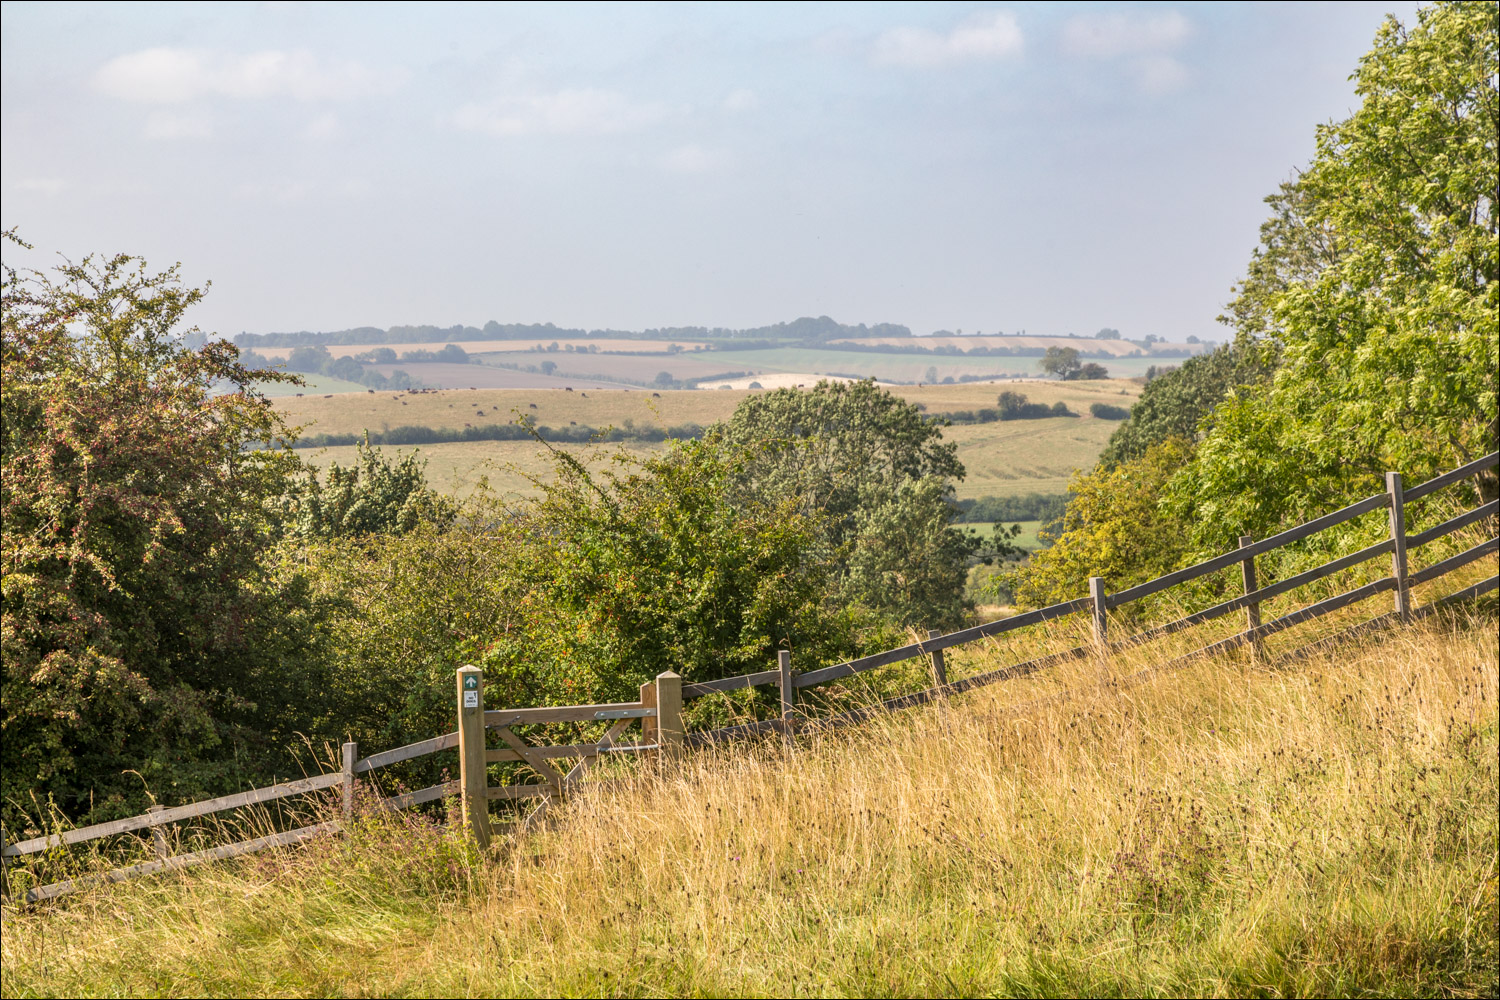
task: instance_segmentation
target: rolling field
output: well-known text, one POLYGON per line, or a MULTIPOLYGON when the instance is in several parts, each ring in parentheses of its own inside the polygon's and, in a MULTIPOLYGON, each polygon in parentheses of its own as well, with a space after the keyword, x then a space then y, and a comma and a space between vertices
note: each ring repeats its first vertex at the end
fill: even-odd
MULTIPOLYGON (((931 348, 942 347, 954 347, 966 351, 979 347, 996 348, 1025 348, 1072 347, 1082 352, 1104 351, 1117 356, 1127 356, 1143 349, 1126 340, 1099 340, 1089 337, 976 336, 927 336, 916 338, 847 338, 830 342, 878 346, 918 345, 931 348)), ((1153 346, 1159 349, 1203 350, 1204 345, 1162 342, 1153 346)))
MULTIPOLYGON (((666 391, 578 389, 572 392, 556 389, 467 389, 415 393, 363 392, 326 398, 322 394, 278 398, 277 409, 305 433, 356 434, 408 425, 460 429, 466 424, 506 423, 523 413, 552 428, 575 424, 598 428, 627 425, 671 427, 690 423, 705 426, 728 417, 750 390, 666 391)), ((1128 407, 1141 389, 1133 382, 1109 380, 1096 382, 1036 382, 892 388, 894 392, 936 414, 994 406, 1001 387, 1023 392, 1034 401, 1050 404, 1060 400, 1084 416, 950 426, 944 429, 945 438, 957 442, 969 476, 957 486, 960 498, 1064 492, 1073 469, 1091 466, 1118 423, 1088 417, 1088 405, 1098 400, 1128 407)), ((491 486, 504 492, 532 492, 525 474, 546 474, 551 466, 544 449, 530 441, 476 441, 426 445, 416 449, 428 462, 428 476, 437 488, 464 495, 484 474, 491 486)), ((302 457, 316 464, 352 464, 357 449, 349 446, 301 451, 302 457)), ((642 454, 658 445, 639 444, 630 449, 642 454)), ((587 448, 570 444, 570 452, 587 448)), ((391 453, 413 450, 386 448, 391 453)))

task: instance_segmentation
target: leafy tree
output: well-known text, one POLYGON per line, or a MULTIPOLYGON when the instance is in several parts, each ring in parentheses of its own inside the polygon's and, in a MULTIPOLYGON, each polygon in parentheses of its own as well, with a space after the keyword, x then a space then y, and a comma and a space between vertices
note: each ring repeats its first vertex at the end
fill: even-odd
POLYGON ((1177 438, 1195 443, 1199 439, 1200 427, 1216 406, 1231 394, 1269 377, 1270 367, 1261 360, 1262 352, 1252 347, 1240 345, 1224 345, 1211 352, 1186 359, 1182 365, 1149 380, 1140 397, 1130 410, 1126 422, 1113 433, 1100 459, 1107 468, 1143 456, 1148 448, 1169 438, 1177 438))
POLYGON ((1064 379, 1075 377, 1081 366, 1078 349, 1070 347, 1053 347, 1048 347, 1043 357, 1039 360, 1038 365, 1043 372, 1064 379))
POLYGON ((940 424, 926 421, 918 409, 868 380, 848 383, 821 382, 811 390, 781 389, 746 398, 719 431, 727 445, 744 450, 750 456, 741 478, 744 495, 766 502, 773 498, 791 498, 804 512, 821 514, 823 547, 840 567, 838 577, 843 598, 894 616, 901 621, 937 627, 959 623, 966 610, 961 573, 955 574, 945 559, 962 563, 970 543, 948 526, 952 481, 965 475, 954 444, 943 442, 940 424), (894 562, 881 535, 899 522, 908 536, 926 531, 932 537, 911 549, 906 564, 894 562))
MULTIPOLYGON (((1500 50, 1494 7, 1486 4, 1440 3, 1421 9, 1411 30, 1388 18, 1354 77, 1362 104, 1350 118, 1319 129, 1315 160, 1284 194, 1288 218, 1273 220, 1277 241, 1264 249, 1232 310, 1243 336, 1254 337, 1281 362, 1270 382, 1220 405, 1195 461, 1173 484, 1169 499, 1202 548, 1220 548, 1240 532, 1260 533, 1380 489, 1382 472, 1394 468, 1417 480, 1495 449, 1498 412, 1495 373, 1500 364, 1500 249, 1495 211, 1500 100, 1493 81, 1500 50)), ((1497 482, 1492 474, 1481 480, 1486 496, 1495 496, 1497 482)))
POLYGON ((1041 606, 1088 595, 1088 577, 1102 576, 1113 591, 1154 578, 1177 567, 1188 548, 1183 524, 1159 506, 1159 498, 1168 480, 1187 460, 1191 452, 1188 442, 1174 438, 1151 445, 1142 456, 1114 466, 1076 475, 1070 485, 1070 497, 1060 525, 1043 528, 1038 537, 1049 546, 1032 554, 1029 565, 1002 578, 1017 602, 1027 606, 1041 606))
POLYGON ((1090 405, 1090 414, 1097 419, 1118 420, 1127 420, 1131 414, 1129 409, 1101 402, 1095 402, 1090 405))
POLYGON ((1104 366, 1094 362, 1082 363, 1074 375, 1063 377, 1080 380, 1095 380, 1108 378, 1108 371, 1104 366))
POLYGON ((284 668, 301 654, 307 609, 295 585, 283 587, 265 571, 269 508, 292 458, 247 449, 286 430, 253 383, 290 377, 242 367, 234 346, 216 339, 191 352, 181 346, 179 326, 204 290, 181 286, 175 268, 153 275, 140 259, 123 255, 65 263, 51 275, 3 269, 3 472, 0 476, 0 507, 3 511, 3 799, 8 817, 33 795, 51 798, 73 818, 104 817, 140 807, 143 783, 162 797, 186 799, 224 791, 277 758, 320 681, 315 671, 284 668))
POLYGON ((778 648, 791 648, 802 663, 835 661, 890 638, 870 618, 835 601, 835 567, 821 554, 817 511, 803 511, 793 497, 745 498, 738 487, 747 457, 715 442, 688 442, 639 459, 620 452, 599 472, 554 449, 555 477, 536 481, 539 496, 508 507, 481 493, 447 532, 421 523, 409 534, 334 539, 309 550, 321 593, 347 610, 331 617, 331 655, 346 665, 338 695, 340 709, 357 738, 382 746, 401 745, 452 725, 451 679, 454 666, 465 661, 483 665, 492 706, 516 706, 634 699, 639 684, 670 668, 692 683, 771 667, 778 648))

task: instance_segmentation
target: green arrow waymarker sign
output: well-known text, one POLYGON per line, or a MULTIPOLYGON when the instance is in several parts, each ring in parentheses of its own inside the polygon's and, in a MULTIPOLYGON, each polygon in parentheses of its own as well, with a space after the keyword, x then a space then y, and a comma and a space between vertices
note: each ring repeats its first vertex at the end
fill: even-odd
POLYGON ((478 684, 478 679, 477 675, 469 675, 465 677, 464 684, 466 690, 477 690, 478 684))

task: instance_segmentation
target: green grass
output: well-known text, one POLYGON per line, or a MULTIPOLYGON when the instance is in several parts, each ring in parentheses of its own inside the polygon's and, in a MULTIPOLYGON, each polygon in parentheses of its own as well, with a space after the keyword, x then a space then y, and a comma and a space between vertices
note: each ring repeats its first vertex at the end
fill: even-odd
MULTIPOLYGON (((1150 661, 1116 659, 1106 685, 1093 662, 1026 678, 839 733, 693 753, 664 768, 644 767, 557 810, 553 827, 481 859, 450 830, 409 817, 366 816, 348 836, 235 863, 87 891, 52 907, 6 911, 0 982, 4 995, 551 996, 977 996, 1494 996, 1497 978, 1497 796, 1500 792, 1497 647, 1493 607, 1473 620, 1401 630, 1312 660, 1269 666, 1224 659, 1140 679, 1133 672, 1150 661)), ((977 647, 953 667, 980 670, 996 654, 977 647)))
MULTIPOLYGON (((1012 524, 1019 523, 1022 530, 1013 543, 1028 551, 1032 551, 1041 546, 1036 534, 1045 522, 1039 521, 1021 521, 1019 522, 999 522, 1008 527, 1012 524)), ((995 522, 965 522, 954 524, 955 528, 967 534, 975 535, 986 541, 990 540, 995 522)))

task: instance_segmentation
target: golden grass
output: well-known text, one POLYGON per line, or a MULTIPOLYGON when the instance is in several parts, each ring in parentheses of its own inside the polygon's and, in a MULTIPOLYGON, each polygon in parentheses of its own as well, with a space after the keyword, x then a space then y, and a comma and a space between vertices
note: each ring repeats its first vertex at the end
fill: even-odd
POLYGON ((1483 614, 1403 628, 1301 663, 1200 662, 1129 685, 1117 682, 1159 662, 1147 653, 1117 658, 1107 675, 1089 661, 838 732, 700 752, 631 773, 555 810, 551 827, 479 861, 442 828, 369 818, 346 840, 235 865, 92 891, 54 908, 6 912, 0 983, 6 996, 54 994, 267 995, 1494 995, 1497 972, 1497 643, 1492 600, 1483 614))

